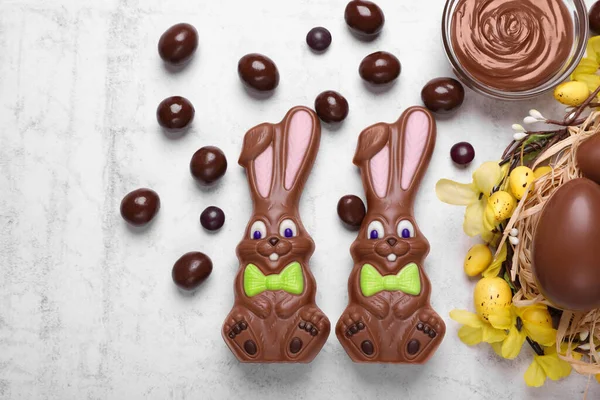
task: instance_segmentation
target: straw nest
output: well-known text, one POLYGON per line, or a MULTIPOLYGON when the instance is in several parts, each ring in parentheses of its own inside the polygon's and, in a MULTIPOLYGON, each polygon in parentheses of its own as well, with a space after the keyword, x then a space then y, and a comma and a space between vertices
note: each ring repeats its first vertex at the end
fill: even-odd
MULTIPOLYGON (((512 263, 507 263, 511 279, 519 289, 513 299, 514 304, 520 307, 540 303, 551 305, 538 290, 532 271, 532 244, 538 219, 545 204, 559 187, 571 180, 582 176, 576 165, 575 156, 579 144, 587 138, 600 132, 600 112, 593 112, 581 125, 568 128, 568 136, 542 152, 533 164, 533 168, 543 165, 550 165, 554 170, 536 181, 533 189, 529 191, 519 204, 505 229, 499 249, 507 239, 512 228, 518 228, 520 241, 514 248, 512 263)), ((578 312, 563 310, 557 330, 557 347, 562 343, 569 343, 569 349, 563 359, 570 363, 577 372, 584 374, 600 374, 600 308, 587 312, 578 312)))

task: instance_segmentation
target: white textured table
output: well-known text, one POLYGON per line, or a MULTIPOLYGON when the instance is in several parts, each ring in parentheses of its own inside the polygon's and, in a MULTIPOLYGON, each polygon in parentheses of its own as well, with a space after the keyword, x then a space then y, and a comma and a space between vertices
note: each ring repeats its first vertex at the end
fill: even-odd
MULTIPOLYGON (((318 302, 334 324, 346 305, 346 282, 352 263, 348 249, 356 235, 342 228, 335 211, 338 198, 347 193, 363 194, 359 177, 351 162, 358 132, 373 122, 395 120, 403 109, 420 101, 420 89, 430 78, 452 74, 441 47, 440 28, 443 0, 408 1, 378 0, 388 19, 382 36, 373 43, 358 42, 347 31, 342 17, 346 0, 261 1, 55 0, 1 0, 0 13, 0 399, 125 399, 326 398, 563 399, 582 398, 588 378, 574 375, 560 384, 549 383, 541 390, 528 389, 521 378, 531 358, 527 348, 516 362, 499 360, 488 347, 466 348, 456 337, 457 325, 447 317, 450 309, 470 307, 472 285, 462 273, 462 259, 471 242, 460 232, 464 210, 440 204, 432 187, 440 177, 468 180, 472 171, 453 168, 448 150, 456 141, 469 140, 477 150, 476 163, 495 158, 511 137, 510 125, 523 117, 530 105, 499 103, 468 92, 464 107, 450 119, 440 120, 436 153, 419 196, 417 219, 433 247, 426 266, 433 284, 432 304, 447 321, 448 333, 436 356, 425 366, 364 366, 352 364, 333 334, 312 365, 239 365, 222 341, 219 329, 233 302, 232 284, 237 264, 234 250, 251 212, 244 173, 236 163, 245 129, 263 121, 279 121, 291 105, 312 105, 316 94, 327 89, 339 90, 350 101, 350 116, 337 131, 324 130, 320 154, 302 201, 303 220, 318 246, 311 264, 319 286, 318 302), (166 72, 155 50, 159 36, 171 23, 192 22, 200 32, 200 49, 194 62, 180 74, 166 72), (282 81, 274 96, 266 100, 251 99, 242 88, 236 73, 237 60, 248 52, 264 52, 277 62, 282 81), (394 52, 404 65, 400 80, 390 91, 377 95, 366 90, 356 72, 362 56, 379 49, 394 52), (121 219, 117 210, 123 194, 145 185, 160 193, 163 205, 157 220, 146 231, 133 231, 121 219), (198 109, 193 129, 180 140, 168 140, 157 127, 154 115, 157 104, 165 97, 178 94, 188 97, 198 109), (185 251, 202 250, 212 257, 215 267, 211 278, 193 295, 184 295, 175 288, 170 277, 172 264, 185 251), (189 176, 188 163, 194 151, 204 145, 217 145, 227 153, 230 170, 215 190, 201 191, 189 176), (316 24, 331 29, 334 44, 324 55, 314 56, 304 43, 305 33, 316 24), (223 230, 211 236, 202 230, 197 219, 205 206, 214 204, 224 208, 228 219, 223 230)), ((534 104, 546 114, 559 109, 548 95, 534 104)), ((592 381, 588 398, 600 397, 600 388, 592 381)))

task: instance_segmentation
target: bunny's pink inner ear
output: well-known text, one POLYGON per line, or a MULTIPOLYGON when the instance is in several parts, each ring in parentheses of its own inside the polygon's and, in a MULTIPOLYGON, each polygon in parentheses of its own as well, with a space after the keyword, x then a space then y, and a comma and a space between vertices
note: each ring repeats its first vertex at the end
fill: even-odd
POLYGON ((264 152, 259 155, 254 161, 254 170, 256 186, 260 195, 264 198, 269 196, 273 175, 273 146, 269 145, 264 152))
POLYGON ((369 169, 371 177, 371 181, 375 192, 378 197, 382 198, 386 196, 389 176, 390 164, 390 151, 388 146, 385 146, 370 160, 369 169))
POLYGON ((430 132, 430 121, 428 116, 425 112, 417 110, 411 113, 405 126, 401 186, 403 190, 407 190, 410 186, 418 169, 420 163, 424 155, 430 132))
POLYGON ((305 111, 301 110, 294 113, 289 125, 287 139, 287 159, 285 177, 285 189, 290 190, 294 183, 304 160, 313 134, 313 120, 310 114, 305 111))

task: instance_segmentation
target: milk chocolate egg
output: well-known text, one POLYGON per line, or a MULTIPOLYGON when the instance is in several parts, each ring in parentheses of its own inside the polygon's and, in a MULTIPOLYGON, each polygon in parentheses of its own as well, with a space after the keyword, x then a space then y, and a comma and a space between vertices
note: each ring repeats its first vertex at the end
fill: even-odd
POLYGON ((578 147, 576 155, 577 166, 582 172, 584 176, 600 184, 600 135, 596 134, 584 142, 578 147))
POLYGON ((533 245, 533 271, 540 290, 549 301, 559 308, 580 311, 585 311, 600 307, 600 247, 597 242, 600 235, 600 185, 586 178, 579 178, 570 181, 559 188, 545 205, 535 231, 533 245))

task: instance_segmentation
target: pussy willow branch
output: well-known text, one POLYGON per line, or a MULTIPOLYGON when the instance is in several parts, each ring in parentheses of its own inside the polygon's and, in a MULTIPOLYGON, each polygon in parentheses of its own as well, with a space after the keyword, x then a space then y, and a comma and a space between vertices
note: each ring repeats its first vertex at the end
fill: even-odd
MULTIPOLYGON (((545 131, 527 131, 527 136, 518 141, 513 140, 505 150, 502 156, 501 166, 511 161, 516 157, 534 153, 537 151, 541 152, 555 144, 566 136, 568 132, 568 127, 580 125, 585 122, 586 118, 579 118, 586 108, 591 108, 600 107, 600 103, 593 101, 600 92, 600 85, 584 102, 573 111, 567 114, 562 121, 549 119, 545 121, 546 124, 560 126, 565 128, 545 131), (525 144, 533 136, 543 136, 539 140, 525 144)), ((511 165, 510 170, 515 167, 511 165)))

